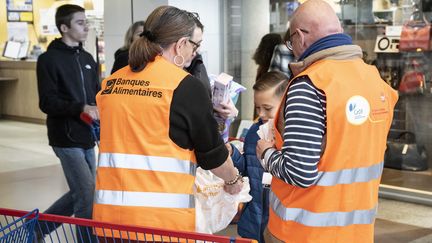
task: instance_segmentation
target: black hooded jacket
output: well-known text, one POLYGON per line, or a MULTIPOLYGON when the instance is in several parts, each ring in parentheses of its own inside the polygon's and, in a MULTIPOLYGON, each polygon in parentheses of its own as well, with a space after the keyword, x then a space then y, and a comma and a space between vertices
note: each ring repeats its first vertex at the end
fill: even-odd
POLYGON ((77 47, 71 47, 67 45, 59 39, 55 39, 48 47, 48 50, 39 57, 37 63, 37 72, 39 99, 39 106, 42 111, 47 114, 47 122, 49 144, 52 146, 63 147, 76 147, 88 149, 94 147, 94 141, 89 126, 80 120, 80 114, 83 110, 85 104, 92 105, 96 105, 95 97, 100 88, 97 70, 97 66, 92 56, 83 49, 81 45, 77 47))
POLYGON ((129 53, 129 49, 119 49, 115 52, 114 56, 115 60, 112 68, 111 73, 112 74, 118 70, 128 65, 129 53))
POLYGON ((197 54, 192 61, 189 67, 185 68, 190 74, 200 80, 208 92, 210 98, 212 97, 211 86, 210 88, 210 83, 206 69, 204 65, 203 60, 201 55, 197 53, 197 54))

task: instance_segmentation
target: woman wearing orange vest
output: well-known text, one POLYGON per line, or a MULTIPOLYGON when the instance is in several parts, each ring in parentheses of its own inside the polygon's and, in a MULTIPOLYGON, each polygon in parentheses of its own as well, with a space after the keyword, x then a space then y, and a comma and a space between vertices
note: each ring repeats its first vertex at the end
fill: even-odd
POLYGON ((100 151, 93 216, 95 220, 131 225, 148 226, 172 230, 195 231, 195 211, 193 189, 196 167, 210 170, 225 181, 225 190, 232 194, 238 193, 242 186, 241 176, 234 167, 217 129, 217 125, 212 113, 212 106, 206 90, 200 82, 183 70, 184 65, 193 58, 202 39, 202 32, 198 31, 194 19, 197 15, 169 6, 163 6, 155 9, 145 21, 144 31, 139 39, 132 44, 129 55, 129 65, 117 71, 102 82, 102 89, 97 96, 97 104, 100 112, 101 130, 100 151))
POLYGON ((286 95, 275 120, 275 141, 258 140, 256 155, 263 159, 263 167, 273 175, 270 196, 270 208, 269 221, 265 236, 266 242, 321 243, 372 243, 374 238, 374 223, 378 200, 378 189, 383 167, 383 161, 387 135, 391 124, 394 106, 397 100, 397 93, 381 79, 377 69, 363 62, 361 47, 352 44, 351 36, 343 34, 343 30, 333 9, 324 0, 309 0, 302 4, 295 12, 290 22, 291 42, 286 44, 293 52, 298 61, 290 64, 294 77, 290 82, 286 95))

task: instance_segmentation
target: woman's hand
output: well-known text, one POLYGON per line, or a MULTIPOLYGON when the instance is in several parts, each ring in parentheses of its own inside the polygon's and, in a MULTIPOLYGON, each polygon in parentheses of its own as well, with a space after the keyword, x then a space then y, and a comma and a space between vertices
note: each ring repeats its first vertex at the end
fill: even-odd
POLYGON ((238 113, 238 111, 230 98, 227 103, 219 103, 221 104, 217 107, 214 107, 214 109, 221 117, 225 119, 237 117, 238 113))
POLYGON ((226 143, 225 144, 225 145, 229 153, 229 156, 232 156, 233 152, 232 145, 228 142, 226 143))
POLYGON ((234 195, 240 193, 243 187, 243 179, 238 179, 235 184, 231 185, 224 185, 224 190, 228 193, 232 195, 234 195))

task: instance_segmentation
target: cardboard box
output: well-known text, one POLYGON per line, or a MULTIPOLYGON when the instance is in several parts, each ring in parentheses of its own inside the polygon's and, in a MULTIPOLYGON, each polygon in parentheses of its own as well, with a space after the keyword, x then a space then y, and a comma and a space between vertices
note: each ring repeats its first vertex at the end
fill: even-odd
POLYGON ((214 84, 212 100, 213 106, 215 107, 219 106, 220 103, 227 103, 230 98, 230 92, 229 90, 231 81, 233 80, 233 77, 225 73, 221 73, 215 80, 214 84))

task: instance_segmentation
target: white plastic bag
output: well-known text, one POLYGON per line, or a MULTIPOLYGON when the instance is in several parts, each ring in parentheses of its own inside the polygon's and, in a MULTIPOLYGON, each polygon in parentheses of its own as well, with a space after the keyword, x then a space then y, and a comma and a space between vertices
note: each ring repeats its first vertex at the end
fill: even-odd
POLYGON ((259 126, 259 131, 258 129, 257 133, 261 140, 262 139, 263 139, 267 141, 274 141, 274 137, 273 124, 274 120, 273 119, 269 119, 267 122, 259 126))
POLYGON ((198 168, 196 172, 195 189, 196 226, 196 231, 202 233, 214 233, 225 229, 233 219, 237 212, 239 203, 249 201, 253 198, 249 195, 250 187, 248 177, 244 177, 243 187, 240 193, 235 195, 232 195, 224 191, 224 181, 220 178, 216 176, 211 172, 198 168))

